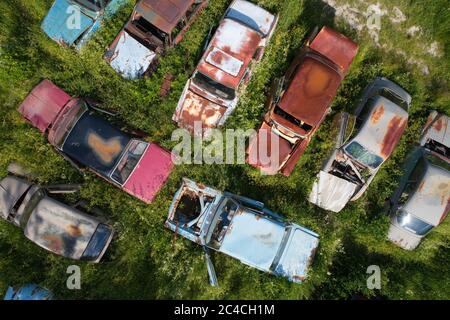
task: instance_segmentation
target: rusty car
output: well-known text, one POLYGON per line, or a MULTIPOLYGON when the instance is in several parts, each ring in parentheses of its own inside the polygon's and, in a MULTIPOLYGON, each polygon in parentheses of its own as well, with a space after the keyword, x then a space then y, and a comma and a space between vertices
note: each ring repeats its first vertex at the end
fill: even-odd
POLYGON ((390 216, 390 227, 388 233, 388 239, 405 250, 414 250, 426 235, 430 233, 432 229, 442 223, 448 214, 450 207, 450 133, 448 129, 450 120, 448 116, 433 111, 430 115, 420 141, 421 146, 416 148, 405 161, 404 174, 397 188, 389 200, 387 212, 390 216))
POLYGON ((180 127, 186 129, 195 135, 201 135, 210 131, 209 129, 223 125, 235 108, 238 102, 240 94, 250 79, 253 69, 262 58, 265 49, 274 32, 278 18, 260 7, 247 1, 241 0, 235 0, 229 7, 207 47, 191 78, 187 82, 172 118, 180 127), (195 130, 195 123, 199 124, 199 129, 195 130))
POLYGON ((172 154, 155 143, 142 140, 135 132, 128 133, 118 129, 103 117, 99 116, 99 112, 111 113, 98 107, 98 103, 90 99, 72 97, 48 80, 43 80, 30 93, 19 107, 19 111, 28 121, 42 132, 47 135, 48 140, 62 156, 78 169, 87 168, 129 194, 147 203, 152 202, 157 193, 168 177, 173 167, 172 154))
POLYGON ((349 201, 355 201, 364 193, 384 163, 391 155, 399 141, 406 127, 408 119, 408 110, 411 103, 411 96, 401 87, 385 78, 377 78, 372 84, 367 87, 353 117, 350 117, 347 113, 343 113, 339 132, 335 148, 331 156, 325 163, 318 175, 310 194, 309 201, 321 208, 335 212, 341 211, 349 201))
POLYGON ((310 230, 293 223, 287 222, 279 215, 267 209, 263 203, 227 192, 222 192, 184 178, 181 187, 176 193, 171 204, 165 226, 174 232, 202 246, 205 252, 211 285, 217 285, 217 279, 210 256, 210 251, 214 250, 225 254, 239 260, 245 264, 265 272, 286 278, 293 282, 302 282, 305 278, 318 246, 319 236, 310 230))
POLYGON ((330 105, 358 50, 358 46, 356 43, 328 27, 323 27, 320 32, 314 31, 283 77, 275 81, 268 102, 268 111, 258 132, 250 141, 247 151, 247 162, 260 169, 267 174, 275 174, 279 172, 288 177, 308 145, 312 137, 324 119, 331 111, 330 105), (263 160, 260 155, 267 147, 267 143, 276 144, 279 150, 267 150, 263 160))
POLYGON ((114 234, 113 228, 104 222, 102 217, 95 217, 80 210, 84 208, 81 201, 71 207, 55 198, 55 194, 76 192, 80 189, 80 185, 55 185, 43 186, 36 184, 12 174, 10 174, 0 181, 0 217, 5 220, 22 229, 25 237, 42 248, 53 253, 70 259, 88 261, 96 263, 100 261, 109 246, 114 234))
POLYGON ((36 300, 53 300, 54 296, 52 292, 46 289, 35 284, 27 284, 19 288, 8 287, 4 300, 23 300, 27 301, 36 300))
POLYGON ((51 39, 64 46, 73 46, 78 50, 82 48, 87 42, 97 31, 105 19, 109 18, 121 8, 127 1, 125 0, 56 0, 47 14, 42 23, 41 28, 51 39))
POLYGON ((104 56, 105 59, 111 66, 115 70, 126 79, 135 79, 144 75, 149 75, 151 71, 154 71, 159 57, 165 53, 168 49, 179 43, 193 22, 199 14, 208 4, 208 0, 140 0, 136 5, 130 18, 112 43, 104 56))

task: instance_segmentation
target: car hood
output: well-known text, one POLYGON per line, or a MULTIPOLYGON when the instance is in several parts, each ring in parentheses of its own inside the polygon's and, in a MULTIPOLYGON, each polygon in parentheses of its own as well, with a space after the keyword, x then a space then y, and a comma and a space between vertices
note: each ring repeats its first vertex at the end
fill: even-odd
POLYGON ((283 237, 285 233, 285 227, 281 224, 247 211, 237 211, 228 227, 228 231, 224 238, 219 250, 220 251, 241 261, 249 265, 265 271, 269 271, 281 245, 283 237))
POLYGON ((248 148, 248 163, 260 169, 267 174, 276 174, 282 165, 286 160, 292 151, 293 147, 290 142, 276 134, 272 131, 271 127, 264 122, 257 134, 251 141, 248 148))
POLYGON ((19 112, 29 121, 42 132, 45 132, 49 126, 53 123, 59 113, 71 98, 68 94, 48 80, 43 80, 32 90, 19 107, 19 112))
POLYGON ((42 29, 50 38, 59 43, 63 43, 70 46, 75 43, 78 38, 90 27, 94 24, 94 20, 87 16, 80 10, 79 18, 80 26, 71 26, 77 20, 73 17, 76 13, 74 9, 79 8, 78 5, 71 3, 67 0, 56 0, 42 23, 42 29))
POLYGON ((141 159, 125 184, 124 184, 123 189, 130 194, 147 203, 152 202, 155 196, 167 179, 173 167, 171 153, 151 142, 141 159))
POLYGON ((410 232, 402 228, 396 226, 391 223, 388 233, 388 239, 397 245, 407 250, 412 250, 416 248, 420 243, 421 239, 421 237, 416 236, 410 232))
POLYGON ((73 259, 79 260, 84 252, 97 228, 99 221, 91 217, 72 207, 66 205, 51 198, 46 196, 38 204, 33 211, 24 229, 25 236, 32 241, 42 247, 56 254, 73 259))
POLYGON ((188 88, 181 97, 176 111, 172 119, 177 122, 179 126, 191 132, 194 132, 194 123, 197 122, 201 123, 203 127, 210 128, 216 127, 221 119, 224 115, 227 109, 197 94, 188 88))
POLYGON ((302 282, 306 276, 309 265, 311 264, 318 246, 319 240, 318 235, 306 229, 296 226, 292 233, 282 254, 280 261, 275 270, 276 273, 285 277, 294 282, 302 282))
POLYGON ((156 57, 156 53, 147 48, 135 39, 127 32, 123 30, 121 31, 108 50, 105 55, 105 59, 110 63, 111 67, 125 78, 128 79, 136 79, 144 74, 156 57))
POLYGON ((357 185, 348 181, 323 171, 320 171, 316 180, 313 185, 313 187, 309 197, 309 201, 324 209, 336 212, 341 211, 352 197, 356 191, 357 185))

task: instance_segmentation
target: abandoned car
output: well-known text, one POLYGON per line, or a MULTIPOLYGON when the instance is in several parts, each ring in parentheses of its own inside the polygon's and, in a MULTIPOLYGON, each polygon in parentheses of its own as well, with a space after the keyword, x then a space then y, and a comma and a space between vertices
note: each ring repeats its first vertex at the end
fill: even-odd
POLYGON ((450 133, 447 129, 449 125, 449 117, 433 112, 430 116, 421 139, 421 147, 415 149, 406 161, 404 174, 397 189, 389 200, 389 207, 388 212, 391 218, 391 223, 387 238, 397 245, 407 250, 412 250, 416 248, 424 237, 435 227, 442 223, 447 215, 450 208, 450 159, 449 155, 450 145, 450 133))
POLYGON ((248 83, 253 69, 261 59, 264 51, 275 29, 278 18, 261 8, 249 2, 242 0, 235 0, 227 10, 218 28, 209 43, 192 77, 188 80, 173 116, 173 120, 181 127, 188 130, 195 135, 201 135, 209 132, 209 129, 222 125, 235 108, 238 102, 240 93, 244 85, 248 83), (195 130, 195 123, 199 128, 195 130))
POLYGON ((316 131, 326 116, 331 110, 330 105, 342 80, 345 76, 353 59, 357 53, 358 48, 357 44, 328 27, 323 27, 319 33, 314 32, 292 64, 284 77, 275 82, 269 101, 269 110, 257 135, 251 139, 247 152, 247 162, 260 169, 267 174, 274 174, 279 172, 284 175, 289 176, 316 131), (267 151, 269 144, 272 149, 267 151), (264 152, 263 156, 259 155, 264 152))
POLYGON ((310 195, 309 201, 324 209, 336 212, 341 211, 350 200, 355 201, 363 194, 374 178, 384 162, 389 158, 399 141, 406 127, 408 118, 408 109, 411 102, 411 96, 398 85, 384 78, 378 78, 366 88, 361 101, 357 108, 353 118, 344 113, 342 119, 339 134, 337 138, 336 148, 318 175, 310 195), (345 136, 350 130, 349 139, 345 136))
POLYGON ((35 284, 28 284, 16 289, 10 286, 7 290, 4 300, 24 300, 28 301, 33 300, 53 300, 54 297, 52 292, 35 284))
POLYGON ((98 219, 81 211, 79 204, 72 206, 67 205, 50 196, 55 193, 65 193, 78 191, 78 187, 64 186, 42 186, 34 184, 13 175, 9 175, 0 181, 0 217, 22 229, 26 238, 43 248, 58 255, 71 259, 95 262, 99 262, 110 244, 114 233, 112 227, 102 222, 98 219))
POLYGON ((263 203, 251 199, 226 192, 223 193, 212 188, 201 185, 185 178, 180 188, 175 195, 169 210, 169 214, 165 224, 172 231, 202 246, 206 254, 211 284, 217 285, 217 280, 209 254, 210 249, 224 253, 250 266, 275 275, 284 277, 293 282, 302 282, 306 276, 307 270, 312 261, 319 242, 319 236, 315 233, 296 224, 287 222, 279 215, 268 210, 263 203))
POLYGON ((207 6, 209 0, 141 0, 136 4, 131 17, 122 30, 115 39, 105 54, 104 57, 113 68, 126 79, 135 79, 154 70, 159 56, 165 53, 169 48, 174 46, 180 42, 184 35, 203 8, 207 6))
POLYGON ((124 0, 56 0, 44 20, 41 27, 44 32, 53 40, 62 45, 69 46, 73 46, 77 49, 82 48, 100 27, 102 22, 113 15, 123 5, 128 1, 124 0))
POLYGON ((48 135, 48 140, 62 156, 78 169, 83 166, 88 168, 101 177, 133 196, 147 203, 151 202, 168 177, 173 167, 171 153, 154 143, 144 141, 137 138, 116 128, 95 112, 102 111, 98 108, 96 103, 88 99, 72 98, 66 93, 48 80, 44 80, 35 87, 20 106, 19 111, 23 116, 43 133, 48 135))

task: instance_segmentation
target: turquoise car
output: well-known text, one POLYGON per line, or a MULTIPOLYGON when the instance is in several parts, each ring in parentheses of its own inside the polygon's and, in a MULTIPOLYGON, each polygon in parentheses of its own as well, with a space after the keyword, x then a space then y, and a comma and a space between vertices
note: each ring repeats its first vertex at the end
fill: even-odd
POLYGON ((78 50, 85 45, 85 44, 99 28, 103 20, 112 16, 128 0, 56 0, 44 20, 41 27, 46 34, 53 40, 64 46, 73 46, 78 50))

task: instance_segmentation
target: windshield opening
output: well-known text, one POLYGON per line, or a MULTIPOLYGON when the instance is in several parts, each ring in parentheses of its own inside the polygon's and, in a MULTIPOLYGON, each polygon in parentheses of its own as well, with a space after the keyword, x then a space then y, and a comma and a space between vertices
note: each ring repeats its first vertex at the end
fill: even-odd
POLYGON ((378 167, 382 164, 383 160, 382 158, 372 153, 366 149, 356 141, 354 141, 345 147, 345 152, 352 158, 362 164, 366 166, 368 166, 374 169, 378 167))
POLYGON ((397 217, 397 223, 403 228, 418 235, 424 235, 428 233, 433 227, 433 226, 427 223, 404 211, 400 211, 400 212, 397 217))
POLYGON ((59 126, 54 129, 54 143, 58 149, 62 149, 67 138, 81 117, 88 109, 84 100, 79 100, 77 104, 67 110, 58 121, 59 126))
POLYGON ((151 23, 141 16, 140 15, 137 19, 133 20, 133 24, 135 25, 137 29, 144 33, 149 33, 155 37, 163 43, 165 43, 168 36, 167 34, 159 29, 151 23))
POLYGON ((217 82, 205 75, 199 72, 197 72, 193 78, 193 82, 198 86, 209 92, 214 95, 227 100, 233 100, 235 97, 235 90, 225 86, 217 82))
POLYGON ((104 8, 108 4, 110 0, 75 0, 77 3, 87 8, 96 12, 99 11, 104 8))
POLYGON ((286 112, 277 105, 276 107, 275 105, 274 113, 278 115, 291 123, 296 126, 302 129, 306 132, 309 132, 312 128, 312 126, 298 119, 286 112))
POLYGON ((219 206, 216 212, 215 225, 209 243, 212 247, 218 249, 220 246, 227 232, 234 215, 235 215, 239 208, 238 204, 230 198, 225 198, 219 206))
POLYGON ((113 180, 122 185, 125 183, 140 160, 146 149, 148 144, 144 142, 136 140, 132 140, 128 148, 123 156, 119 162, 111 177, 113 180))
POLYGON ((31 215, 33 211, 37 206, 41 200, 45 197, 45 193, 43 189, 39 188, 31 197, 29 201, 27 202, 25 207, 21 213, 20 219, 19 222, 21 228, 25 228, 31 215))

